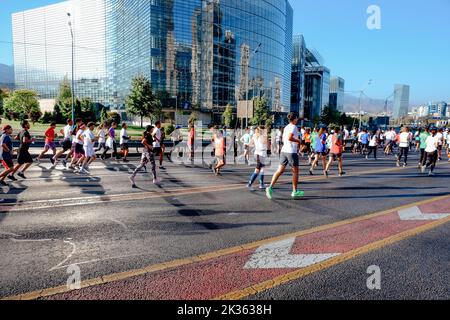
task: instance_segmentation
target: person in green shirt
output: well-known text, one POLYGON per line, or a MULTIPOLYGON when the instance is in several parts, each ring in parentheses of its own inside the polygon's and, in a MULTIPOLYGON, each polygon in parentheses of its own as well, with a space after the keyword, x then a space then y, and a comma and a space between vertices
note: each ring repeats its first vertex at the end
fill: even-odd
POLYGON ((315 151, 316 143, 318 139, 319 135, 318 136, 319 128, 316 127, 312 132, 310 137, 311 143, 311 148, 310 155, 308 160, 308 164, 310 164, 313 162, 315 155, 315 151))
POLYGON ((419 129, 420 135, 419 133, 420 147, 420 153, 419 168, 425 165, 427 159, 425 151, 426 145, 426 141, 427 139, 430 135, 429 129, 426 127, 422 132, 422 129, 419 129))

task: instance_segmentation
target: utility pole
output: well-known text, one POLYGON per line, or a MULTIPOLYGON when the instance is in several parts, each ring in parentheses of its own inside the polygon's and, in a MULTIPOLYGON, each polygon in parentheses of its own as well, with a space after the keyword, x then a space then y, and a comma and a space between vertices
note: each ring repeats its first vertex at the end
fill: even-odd
POLYGON ((71 98, 72 108, 72 121, 74 125, 75 123, 74 104, 75 89, 74 80, 74 36, 71 19, 71 15, 68 11, 67 14, 69 18, 68 24, 70 29, 72 41, 72 60, 71 64, 72 64, 71 68, 72 72, 71 80, 72 90, 71 98))

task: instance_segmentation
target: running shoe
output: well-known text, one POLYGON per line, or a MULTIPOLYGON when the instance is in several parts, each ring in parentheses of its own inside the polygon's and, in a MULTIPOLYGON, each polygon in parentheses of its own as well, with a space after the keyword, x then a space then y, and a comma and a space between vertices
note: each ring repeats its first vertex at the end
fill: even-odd
POLYGON ((396 164, 398 168, 399 167, 401 166, 399 161, 398 160, 396 164))
POLYGON ((340 173, 339 174, 340 178, 341 177, 347 174, 345 173, 347 172, 342 172, 340 173))
POLYGON ((430 177, 435 175, 434 172, 430 171, 429 174, 430 177))
POLYGON ((304 196, 305 195, 304 191, 297 190, 299 191, 293 191, 291 195, 292 198, 300 198, 304 196))
POLYGON ((22 178, 23 179, 27 179, 25 175, 23 174, 25 173, 18 173, 18 176, 22 178))
POLYGON ((270 200, 274 199, 273 198, 273 189, 270 185, 267 189, 266 187, 266 197, 270 200))
POLYGON ((67 161, 65 159, 61 161, 63 162, 62 163, 65 168, 67 165, 67 161))
POLYGON ((260 190, 265 190, 267 187, 267 185, 263 184, 262 183, 259 187, 260 190))
POLYGON ((8 186, 8 185, 4 180, 0 180, 0 184, 3 186, 8 186))
POLYGON ((129 178, 129 179, 132 185, 133 190, 134 189, 138 187, 137 186, 135 183, 135 179, 132 177, 129 178))
POLYGON ((9 175, 7 178, 13 181, 17 181, 17 180, 13 175, 9 175))
POLYGON ((325 169, 324 174, 327 179, 329 176, 328 170, 327 172, 325 169))
POLYGON ((255 190, 252 185, 248 184, 247 187, 250 192, 255 192, 255 190))
POLYGON ((421 173, 425 173, 426 167, 427 166, 421 166, 420 170, 421 168, 421 173))
POLYGON ((40 165, 40 159, 36 158, 35 161, 36 164, 39 165, 40 165))
POLYGON ((130 161, 127 159, 123 159, 124 164, 125 163, 128 163, 130 161))
POLYGON ((165 170, 167 169, 163 166, 160 166, 159 169, 161 170, 165 170))
POLYGON ((312 170, 310 168, 309 173, 312 177, 314 174, 312 170))
POLYGON ((55 160, 52 158, 50 158, 50 163, 51 161, 52 165, 55 165, 55 160))
POLYGON ((157 185, 161 184, 162 180, 162 179, 158 177, 159 178, 153 179, 153 183, 156 185, 157 185))

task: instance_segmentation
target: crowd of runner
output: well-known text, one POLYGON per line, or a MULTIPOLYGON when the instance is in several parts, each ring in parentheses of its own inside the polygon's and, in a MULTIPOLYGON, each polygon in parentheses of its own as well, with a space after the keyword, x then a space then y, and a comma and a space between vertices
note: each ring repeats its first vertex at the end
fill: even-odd
MULTIPOLYGON (((397 166, 408 167, 408 157, 411 152, 421 153, 417 166, 421 172, 433 176, 437 162, 442 160, 445 149, 450 160, 450 135, 448 129, 429 127, 413 130, 403 126, 398 132, 394 129, 369 131, 365 129, 338 127, 331 128, 320 126, 313 128, 299 127, 298 114, 292 113, 288 115, 289 125, 278 128, 270 135, 268 129, 263 126, 245 129, 241 135, 233 136, 235 157, 237 156, 236 146, 241 143, 243 151, 242 157, 247 165, 254 165, 254 170, 251 174, 247 186, 250 191, 255 191, 253 185, 259 177, 259 190, 265 190, 268 198, 272 199, 276 184, 289 165, 292 172, 292 198, 302 197, 305 193, 298 189, 299 164, 302 160, 309 165, 309 174, 313 175, 320 166, 324 176, 328 178, 331 166, 337 161, 339 177, 345 175, 343 159, 343 153, 347 150, 364 158, 377 160, 378 153, 381 149, 386 156, 393 155, 397 166), (265 168, 268 161, 269 150, 279 158, 279 166, 269 185, 265 184, 265 168)), ((51 123, 45 133, 45 147, 34 160, 29 151, 31 145, 35 142, 30 133, 30 122, 22 121, 22 130, 15 135, 10 125, 4 125, 0 143, 0 159, 4 168, 0 175, 0 185, 7 186, 6 180, 17 181, 16 176, 26 180, 25 172, 34 163, 39 164, 46 153, 52 152, 50 162, 54 168, 60 163, 68 170, 72 170, 82 174, 89 174, 89 167, 97 158, 98 153, 101 160, 106 160, 109 154, 118 161, 128 162, 130 136, 126 122, 121 125, 118 146, 116 134, 118 124, 105 122, 99 126, 92 122, 84 123, 82 119, 76 119, 74 124, 69 118, 65 127, 56 134, 56 123, 51 123), (19 140, 16 158, 14 153, 13 140, 19 140), (56 137, 60 137, 60 150, 57 150, 56 137)), ((140 139, 142 151, 140 162, 129 179, 132 187, 137 189, 136 176, 141 170, 147 171, 147 165, 151 165, 151 171, 154 184, 158 185, 162 182, 157 173, 157 161, 161 170, 166 170, 163 164, 165 149, 165 134, 159 121, 152 126, 147 126, 140 139)), ((210 131, 212 150, 211 155, 213 159, 209 165, 214 175, 221 175, 221 170, 226 166, 227 152, 227 141, 230 141, 226 128, 211 126, 210 131)), ((187 135, 186 154, 191 162, 195 156, 195 126, 190 124, 187 135)), ((183 140, 179 126, 170 136, 175 146, 183 140)))

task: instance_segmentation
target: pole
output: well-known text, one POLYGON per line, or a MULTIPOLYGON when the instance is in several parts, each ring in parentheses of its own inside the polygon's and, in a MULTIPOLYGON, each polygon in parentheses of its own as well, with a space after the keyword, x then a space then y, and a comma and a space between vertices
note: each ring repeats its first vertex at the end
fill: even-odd
POLYGON ((362 118, 362 91, 360 92, 359 103, 359 131, 361 130, 362 118))
POLYGON ((176 105, 175 118, 175 123, 177 127, 178 125, 177 119, 178 107, 178 96, 175 96, 176 101, 176 105))
POLYGON ((71 14, 68 12, 67 14, 69 18, 69 20, 68 24, 70 28, 71 35, 72 41, 72 52, 71 71, 72 73, 71 78, 72 92, 71 96, 72 110, 72 121, 74 125, 75 123, 74 103, 75 105, 74 96, 75 98, 74 72, 74 36, 71 19, 71 14))

